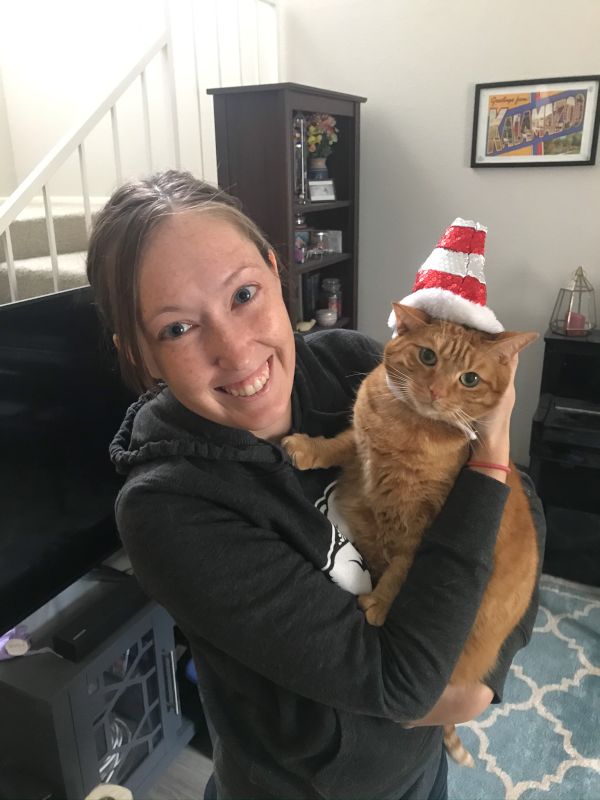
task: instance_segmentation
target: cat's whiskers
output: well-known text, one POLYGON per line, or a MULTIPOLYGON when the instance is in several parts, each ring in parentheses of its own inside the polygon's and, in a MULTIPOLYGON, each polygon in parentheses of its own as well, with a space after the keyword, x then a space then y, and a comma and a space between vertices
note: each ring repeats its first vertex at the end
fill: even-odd
POLYGON ((468 439, 472 441, 478 439, 478 433, 474 426, 475 420, 462 409, 456 408, 451 410, 450 414, 454 419, 456 425, 464 431, 468 439))
POLYGON ((408 381, 412 381, 412 377, 407 373, 404 372, 397 367, 386 363, 386 372, 393 375, 395 377, 397 376, 405 379, 408 381))
POLYGON ((348 374, 348 377, 364 377, 370 373, 366 372, 353 372, 348 374))
POLYGON ((397 380, 389 379, 388 386, 394 395, 399 399, 406 400, 410 397, 410 393, 406 383, 397 380))
POLYGON ((395 382, 396 384, 405 388, 414 384, 414 380, 411 375, 402 371, 396 367, 390 366, 386 367, 386 371, 389 378, 395 382))
POLYGON ((468 424, 474 423, 475 419, 470 415, 462 408, 457 408, 453 411, 464 420, 468 424))
POLYGON ((409 387, 412 382, 412 378, 396 368, 391 367, 386 370, 386 382, 389 389, 393 396, 404 402, 409 402, 411 398, 411 393, 409 387))

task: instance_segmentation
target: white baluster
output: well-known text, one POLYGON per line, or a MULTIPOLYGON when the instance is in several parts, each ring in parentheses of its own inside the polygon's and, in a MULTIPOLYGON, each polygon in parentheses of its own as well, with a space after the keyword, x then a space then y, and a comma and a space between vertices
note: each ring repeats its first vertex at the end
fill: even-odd
POLYGON ((195 78, 195 83, 197 107, 199 136, 201 176, 204 180, 205 172, 203 135, 202 121, 201 98, 201 88, 199 78, 199 69, 197 43, 197 29, 195 11, 195 4, 192 0, 191 6, 193 50, 195 78))
POLYGON ((152 146, 151 137, 150 120, 146 73, 144 69, 140 74, 141 81, 144 128, 146 148, 147 162, 148 169, 151 174, 153 171, 152 146))
POLYGON ((18 300, 16 273, 10 232, 10 228, 8 226, 4 232, 6 261, 7 263, 7 271, 9 286, 10 298, 12 302, 18 300))
POLYGON ((118 127, 117 108, 115 103, 111 108, 111 122, 113 142, 113 147, 117 184, 121 185, 123 181, 122 174, 122 168, 118 127))
POLYGON ((87 169, 85 157, 85 149, 84 144, 82 141, 78 148, 83 199, 84 209, 85 227, 88 240, 91 233, 92 222, 90 201, 88 180, 87 177, 87 169))
POLYGON ((241 31, 241 16, 240 5, 242 0, 237 0, 236 7, 237 32, 238 44, 239 76, 240 85, 244 85, 244 81, 242 61, 242 54, 241 31))
POLYGON ((254 6, 255 14, 256 49, 257 73, 257 82, 258 84, 262 83, 261 76, 261 71, 260 48, 261 44, 260 41, 259 18, 259 8, 258 4, 261 0, 255 0, 254 6))
POLYGON ((217 60, 218 74, 218 86, 222 88, 222 75, 221 58, 219 22, 219 5, 218 0, 214 0, 214 4, 216 27, 217 60))
POLYGON ((59 268, 55 234, 50 197, 47 190, 47 186, 45 184, 42 189, 45 211, 46 224, 49 247, 53 273, 53 283, 55 292, 59 292, 58 280, 59 282, 59 268))
POLYGON ((167 101, 171 108, 172 132, 174 159, 176 168, 180 170, 181 164, 181 158, 179 134, 179 125, 176 92, 175 73, 173 59, 173 48, 171 24, 169 10, 169 4, 165 3, 165 10, 166 38, 166 43, 163 49, 166 81, 167 93, 167 101))

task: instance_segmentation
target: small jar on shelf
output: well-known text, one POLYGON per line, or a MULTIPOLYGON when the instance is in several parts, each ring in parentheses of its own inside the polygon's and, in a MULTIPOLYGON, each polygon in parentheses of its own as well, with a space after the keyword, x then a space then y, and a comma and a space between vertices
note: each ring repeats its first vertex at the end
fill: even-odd
POLYGON ((341 283, 340 279, 331 277, 323 279, 321 286, 321 307, 336 311, 338 321, 342 315, 342 296, 341 283))
POLYGON ((311 251, 314 256, 322 257, 324 255, 328 252, 326 231, 316 230, 311 232, 311 251))

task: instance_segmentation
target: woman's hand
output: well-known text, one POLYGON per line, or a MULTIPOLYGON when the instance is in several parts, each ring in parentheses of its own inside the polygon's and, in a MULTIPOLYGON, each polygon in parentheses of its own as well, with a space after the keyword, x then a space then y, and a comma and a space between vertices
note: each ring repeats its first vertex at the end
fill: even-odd
MULTIPOLYGON (((478 438, 472 447, 472 452, 469 460, 500 465, 509 466, 509 440, 510 420, 515 401, 515 391, 514 380, 519 356, 515 354, 509 361, 511 371, 508 385, 498 405, 478 422, 477 427, 478 438)), ((505 471, 477 467, 476 469, 499 480, 506 481, 507 475, 505 471)))
POLYGON ((477 717, 488 707, 494 697, 492 689, 482 683, 477 685, 468 687, 448 685, 435 705, 426 716, 405 726, 407 728, 426 726, 436 726, 450 724, 457 724, 468 721, 477 717))

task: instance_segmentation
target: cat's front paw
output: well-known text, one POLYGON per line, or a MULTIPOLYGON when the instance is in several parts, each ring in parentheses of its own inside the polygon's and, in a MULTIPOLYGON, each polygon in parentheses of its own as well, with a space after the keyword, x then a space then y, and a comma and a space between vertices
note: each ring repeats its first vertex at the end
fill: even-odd
POLYGON ((313 469, 318 467, 318 457, 315 442, 324 437, 318 437, 312 438, 305 434, 293 434, 282 439, 281 443, 283 447, 292 459, 295 467, 301 470, 313 469))
POLYGON ((364 611, 367 621, 374 626, 382 626, 386 619, 389 609, 389 605, 378 596, 374 591, 368 594, 359 595, 358 602, 360 608, 364 611))

